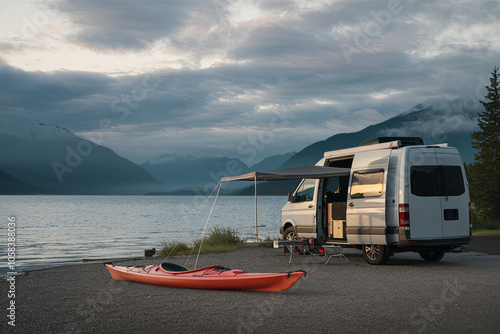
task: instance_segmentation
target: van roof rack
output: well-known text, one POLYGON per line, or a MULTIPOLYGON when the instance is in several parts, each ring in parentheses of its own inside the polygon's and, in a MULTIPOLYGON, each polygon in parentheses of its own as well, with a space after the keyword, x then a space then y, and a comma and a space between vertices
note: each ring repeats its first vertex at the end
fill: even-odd
POLYGON ((398 140, 387 142, 382 143, 369 145, 354 147, 332 151, 328 151, 324 153, 324 158, 329 159, 337 157, 354 156, 355 153, 385 149, 393 149, 397 148, 401 146, 401 142, 398 140))
POLYGON ((424 145, 424 140, 420 137, 377 137, 362 142, 357 146, 365 146, 383 143, 399 140, 400 142, 400 147, 406 146, 417 145, 424 145))

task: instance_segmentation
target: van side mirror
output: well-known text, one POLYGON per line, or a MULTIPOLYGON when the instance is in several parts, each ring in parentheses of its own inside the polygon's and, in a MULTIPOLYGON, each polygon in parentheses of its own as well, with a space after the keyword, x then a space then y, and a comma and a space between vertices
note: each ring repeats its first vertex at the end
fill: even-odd
POLYGON ((294 203, 294 199, 293 192, 288 192, 288 201, 292 203, 294 203))

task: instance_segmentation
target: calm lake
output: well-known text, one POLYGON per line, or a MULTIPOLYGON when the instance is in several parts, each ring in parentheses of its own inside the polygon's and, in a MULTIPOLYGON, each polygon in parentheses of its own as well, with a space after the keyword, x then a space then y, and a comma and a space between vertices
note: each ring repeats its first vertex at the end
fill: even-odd
MULTIPOLYGON (((190 242, 200 237, 212 206, 214 198, 191 196, 0 196, 0 209, 3 221, 0 222, 0 252, 1 259, 0 276, 9 272, 7 247, 9 226, 9 220, 15 220, 15 271, 19 273, 28 270, 78 262, 88 259, 143 256, 145 249, 155 248, 159 249, 164 241, 177 241, 190 242)), ((255 238, 255 197, 219 196, 213 210, 207 229, 207 234, 213 226, 235 229, 242 238, 255 238)), ((286 197, 263 196, 258 198, 258 232, 260 238, 278 238, 280 225, 280 209, 287 201, 286 197)))

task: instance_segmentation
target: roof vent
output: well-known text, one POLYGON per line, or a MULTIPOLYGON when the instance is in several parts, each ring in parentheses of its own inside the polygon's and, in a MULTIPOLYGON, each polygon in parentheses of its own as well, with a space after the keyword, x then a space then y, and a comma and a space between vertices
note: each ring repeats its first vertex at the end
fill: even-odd
POLYGON ((377 137, 364 141, 358 145, 361 146, 365 146, 377 144, 394 141, 399 140, 401 143, 400 147, 404 146, 419 145, 424 145, 424 142, 422 138, 418 137, 377 137))

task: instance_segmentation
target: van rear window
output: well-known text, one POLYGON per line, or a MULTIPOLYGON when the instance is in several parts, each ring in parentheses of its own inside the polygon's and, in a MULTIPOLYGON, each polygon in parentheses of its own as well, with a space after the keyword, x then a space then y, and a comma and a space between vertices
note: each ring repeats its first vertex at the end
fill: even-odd
POLYGON ((424 166, 413 166, 410 168, 411 192, 414 195, 423 197, 440 196, 461 196, 465 191, 464 181, 463 178, 461 166, 434 166, 426 165, 424 166))
POLYGON ((460 166, 442 166, 444 171, 446 191, 446 196, 457 196, 462 195, 465 191, 465 187, 463 177, 462 170, 460 166))

